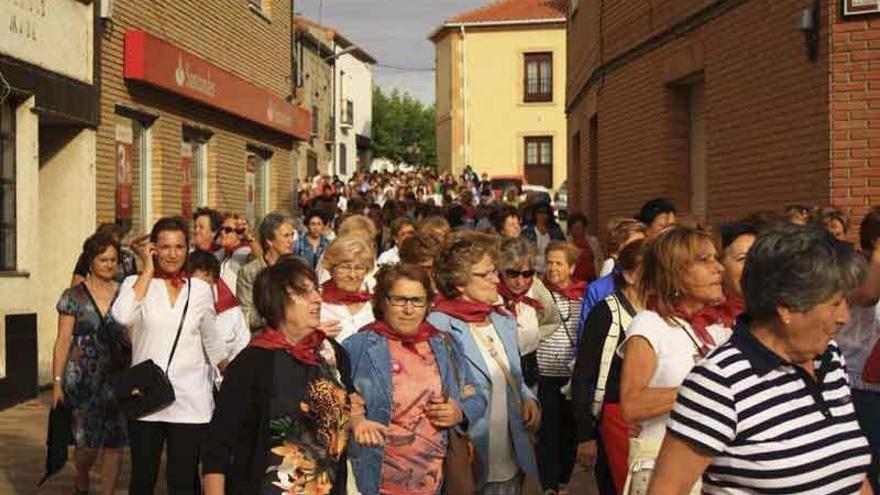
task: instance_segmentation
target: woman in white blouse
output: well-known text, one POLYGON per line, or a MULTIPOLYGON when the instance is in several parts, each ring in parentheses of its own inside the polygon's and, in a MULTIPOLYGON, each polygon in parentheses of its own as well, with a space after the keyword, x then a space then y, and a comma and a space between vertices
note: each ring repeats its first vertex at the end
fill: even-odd
MULTIPOLYGON (((647 309, 637 314, 626 332, 627 336, 620 349, 623 359, 620 389, 622 418, 629 423, 639 423, 641 431, 638 438, 630 438, 628 486, 623 492, 634 494, 645 493, 659 449, 666 432, 666 424, 679 388, 695 363, 728 339, 731 333, 732 321, 726 321, 716 305, 723 300, 722 281, 723 269, 711 237, 706 231, 677 225, 664 231, 648 245, 637 290, 647 309)), ((699 493, 699 486, 695 486, 692 493, 699 493)))
POLYGON ((162 218, 154 224, 148 242, 139 246, 138 253, 143 269, 140 275, 127 277, 112 308, 112 315, 119 323, 130 327, 133 350, 132 364, 137 364, 150 359, 165 370, 181 319, 183 323, 177 348, 168 371, 168 377, 174 389, 176 400, 163 409, 130 421, 129 432, 132 460, 130 494, 152 494, 158 475, 163 446, 167 443, 166 476, 169 493, 199 493, 199 449, 213 410, 211 377, 213 364, 225 369, 225 346, 215 327, 216 318, 211 287, 202 280, 188 277, 183 271, 188 249, 188 226, 181 218, 162 218))
POLYGON ((331 278, 322 284, 322 294, 321 319, 322 325, 337 323, 341 326, 340 332, 332 336, 341 342, 364 326, 374 321, 373 310, 370 300, 372 296, 369 291, 363 290, 365 277, 373 271, 375 257, 372 244, 358 236, 341 236, 334 240, 325 251, 322 261, 323 266, 330 274, 331 278))

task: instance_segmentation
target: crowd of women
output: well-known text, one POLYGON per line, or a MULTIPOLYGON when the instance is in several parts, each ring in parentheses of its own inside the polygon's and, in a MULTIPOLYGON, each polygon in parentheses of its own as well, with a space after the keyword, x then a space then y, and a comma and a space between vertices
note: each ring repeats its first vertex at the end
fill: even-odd
POLYGON ((85 241, 72 284, 58 302, 59 330, 53 362, 53 403, 73 407, 77 493, 88 493, 90 471, 102 448, 101 493, 113 493, 125 446, 132 451, 130 494, 153 494, 164 448, 169 493, 248 494, 564 494, 577 490, 570 478, 576 463, 594 471, 601 494, 770 493, 870 494, 876 492, 880 421, 880 321, 880 208, 871 210, 861 222, 857 247, 847 242, 848 220, 836 210, 790 207, 783 212, 759 212, 712 230, 680 216, 668 199, 648 200, 634 218, 613 218, 605 228, 604 252, 587 231, 587 217, 572 213, 565 236, 549 203, 505 192, 499 199, 474 173, 456 179, 438 178, 437 195, 420 174, 361 174, 343 186, 318 177, 300 197, 298 214, 267 213, 253 236, 246 220, 207 209, 195 211, 191 224, 179 218, 160 218, 148 235, 120 245, 127 233, 109 224, 85 241), (151 360, 166 371, 176 396, 170 405, 138 417, 125 417, 114 400, 113 377, 127 366, 151 360))

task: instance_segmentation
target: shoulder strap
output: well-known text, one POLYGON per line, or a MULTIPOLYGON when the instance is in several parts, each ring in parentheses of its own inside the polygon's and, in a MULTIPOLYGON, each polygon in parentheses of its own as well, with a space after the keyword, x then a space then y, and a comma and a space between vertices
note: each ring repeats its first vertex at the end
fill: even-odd
POLYGON ((445 332, 441 332, 441 338, 447 351, 451 366, 455 382, 456 382, 460 388, 464 385, 461 380, 460 376, 460 372, 456 360, 456 353, 454 352, 453 343, 450 335, 445 332))
MULTIPOLYGON (((513 400, 515 405, 520 408, 522 407, 522 401, 521 392, 516 385, 516 384, 508 367, 503 363, 495 350, 493 345, 489 343, 487 339, 478 332, 472 332, 486 347, 490 349, 489 353, 501 371, 505 378, 506 383, 511 391, 513 400)), ((503 349, 503 343, 501 343, 502 347, 502 352, 506 352, 503 349)))
POLYGON ((187 278, 187 292, 185 304, 176 334, 169 358, 166 366, 165 373, 167 375, 177 347, 184 322, 186 318, 190 301, 191 283, 191 278, 187 278))

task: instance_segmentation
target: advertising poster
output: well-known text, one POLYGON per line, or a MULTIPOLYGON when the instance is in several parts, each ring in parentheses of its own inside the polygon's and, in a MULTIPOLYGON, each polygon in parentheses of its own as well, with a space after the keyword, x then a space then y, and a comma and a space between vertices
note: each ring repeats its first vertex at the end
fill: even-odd
POLYGON ((116 126, 115 140, 116 142, 116 193, 115 191, 116 217, 119 220, 132 220, 132 206, 133 196, 132 192, 133 182, 133 152, 134 152, 132 127, 130 123, 121 123, 116 126))
POLYGON ((193 209, 192 198, 192 182, 193 155, 192 151, 193 145, 188 142, 183 142, 181 149, 181 158, 180 162, 181 170, 181 215, 188 220, 191 217, 193 209))

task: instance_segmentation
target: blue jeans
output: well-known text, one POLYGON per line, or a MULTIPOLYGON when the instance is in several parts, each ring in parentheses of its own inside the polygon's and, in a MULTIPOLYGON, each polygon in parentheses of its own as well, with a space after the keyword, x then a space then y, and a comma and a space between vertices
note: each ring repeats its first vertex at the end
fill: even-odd
POLYGON ((880 483, 880 478, 878 478, 878 466, 880 466, 880 419, 880 393, 857 390, 852 390, 852 396, 855 409, 858 420, 863 432, 868 439, 872 455, 871 466, 868 474, 870 482, 875 493, 880 493, 877 488, 880 483))

